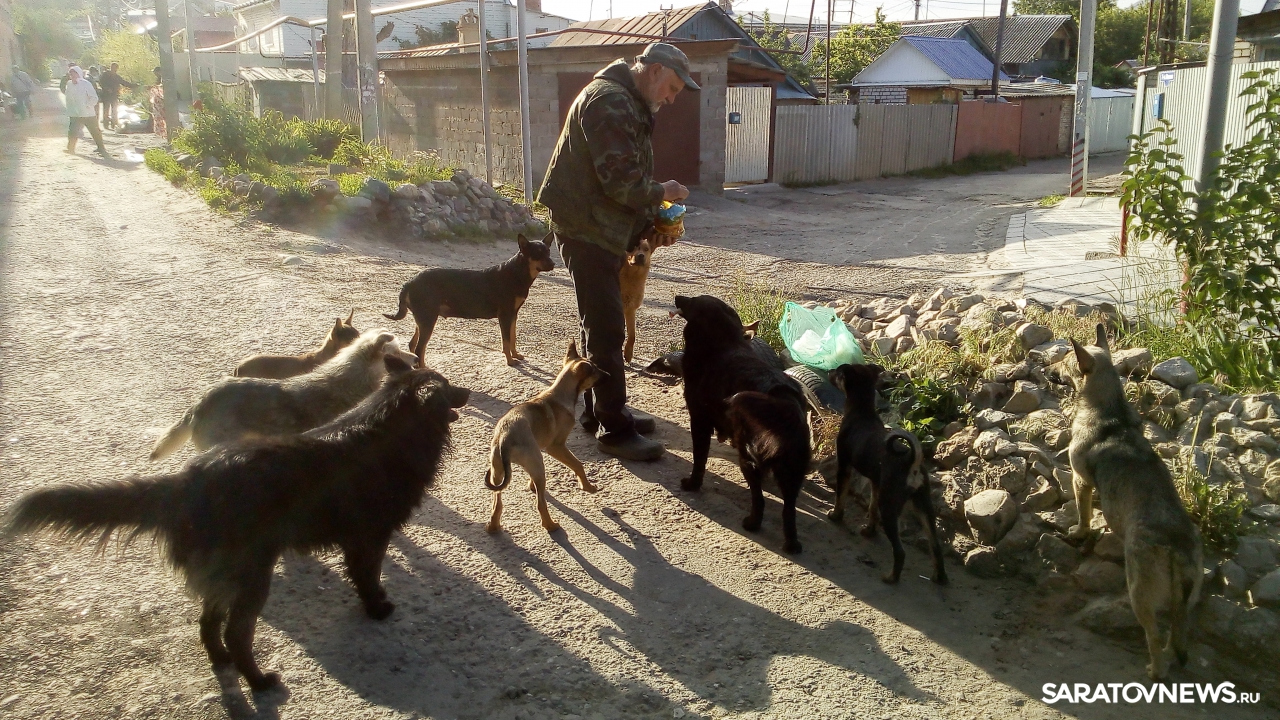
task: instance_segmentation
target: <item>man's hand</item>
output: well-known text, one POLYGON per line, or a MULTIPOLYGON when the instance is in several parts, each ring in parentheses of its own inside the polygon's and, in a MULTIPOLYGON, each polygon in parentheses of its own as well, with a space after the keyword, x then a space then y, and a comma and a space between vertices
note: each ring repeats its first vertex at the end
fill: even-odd
POLYGON ((661 183, 664 193, 663 200, 673 202, 681 201, 688 197, 689 193, 688 189, 677 181, 671 180, 661 183))
POLYGON ((679 239, 678 237, 659 233, 651 226, 642 236, 643 239, 647 239, 653 249, 669 246, 675 244, 679 239))

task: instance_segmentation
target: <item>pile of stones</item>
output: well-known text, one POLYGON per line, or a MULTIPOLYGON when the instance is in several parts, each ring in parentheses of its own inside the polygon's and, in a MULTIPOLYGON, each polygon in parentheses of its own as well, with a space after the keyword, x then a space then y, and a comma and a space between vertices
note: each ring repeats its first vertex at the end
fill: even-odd
MULTIPOLYGON (((866 304, 846 300, 829 303, 868 352, 890 357, 931 339, 957 345, 962 328, 991 331, 1012 327, 1025 357, 1019 362, 994 366, 968 389, 972 418, 947 427, 934 455, 934 496, 953 551, 971 574, 991 578, 1018 576, 1037 584, 1044 592, 1073 594, 1079 621, 1098 632, 1133 635, 1140 632, 1127 600, 1123 547, 1096 505, 1088 522, 1093 532, 1084 543, 1067 541, 1067 532, 1078 522, 1068 455, 1074 390, 1068 379, 1079 375, 1071 345, 1044 325, 1027 321, 1026 312, 1036 301, 995 299, 942 289, 928 296, 914 296, 905 302, 882 299, 866 304)), ((1278 394, 1235 395, 1201 379, 1193 366, 1181 356, 1156 362, 1147 349, 1114 350, 1112 359, 1126 383, 1126 393, 1143 420, 1146 436, 1176 475, 1182 467, 1192 466, 1214 486, 1227 485, 1247 498, 1246 519, 1254 522, 1254 533, 1241 537, 1235 552, 1220 555, 1207 550, 1203 599, 1198 614, 1203 643, 1242 657, 1280 658, 1280 401, 1278 394)), ((1105 322, 1116 322, 1115 307, 1068 301, 1039 309, 1084 318, 1096 313, 1105 322)))
POLYGON ((526 206, 514 203, 485 182, 472 176, 466 169, 456 170, 449 180, 432 181, 421 184, 401 183, 394 187, 376 178, 366 177, 357 196, 344 196, 335 177, 349 172, 348 168, 333 163, 329 169, 330 177, 316 179, 309 184, 312 200, 305 207, 285 202, 278 190, 245 174, 228 177, 214 159, 206 159, 201 165, 201 172, 238 196, 262 204, 261 218, 278 222, 299 222, 315 216, 334 217, 350 225, 378 229, 386 233, 433 240, 461 238, 510 237, 520 233, 541 239, 547 228, 526 206))

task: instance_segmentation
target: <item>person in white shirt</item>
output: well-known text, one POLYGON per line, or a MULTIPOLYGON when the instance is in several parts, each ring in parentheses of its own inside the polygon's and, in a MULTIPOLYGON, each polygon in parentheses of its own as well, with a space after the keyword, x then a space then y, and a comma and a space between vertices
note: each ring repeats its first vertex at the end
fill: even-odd
POLYGON ((80 68, 74 66, 68 70, 69 79, 64 93, 69 120, 67 153, 74 153, 81 127, 87 128, 97 145, 97 152, 104 156, 110 156, 104 145, 101 132, 98 124, 96 107, 99 101, 98 94, 90 81, 83 77, 80 68))

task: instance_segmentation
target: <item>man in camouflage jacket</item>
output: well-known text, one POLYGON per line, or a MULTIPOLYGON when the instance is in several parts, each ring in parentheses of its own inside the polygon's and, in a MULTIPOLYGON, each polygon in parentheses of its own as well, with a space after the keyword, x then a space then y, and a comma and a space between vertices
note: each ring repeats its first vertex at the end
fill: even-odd
POLYGON ((583 343, 588 358, 608 374, 592 390, 582 423, 590 431, 601 429, 598 446, 604 452, 631 460, 657 460, 666 451, 662 444, 641 436, 653 431, 653 418, 633 416, 626 406, 626 385, 623 352, 625 325, 618 275, 627 253, 648 235, 659 246, 675 242, 674 238, 654 235, 652 220, 662 200, 683 201, 689 191, 674 179, 661 183, 653 181, 652 114, 672 102, 682 89, 699 90, 689 75, 687 57, 677 47, 664 43, 653 43, 630 65, 619 59, 595 75, 571 107, 538 198, 551 211, 552 227, 560 243, 562 256, 574 282, 583 343))

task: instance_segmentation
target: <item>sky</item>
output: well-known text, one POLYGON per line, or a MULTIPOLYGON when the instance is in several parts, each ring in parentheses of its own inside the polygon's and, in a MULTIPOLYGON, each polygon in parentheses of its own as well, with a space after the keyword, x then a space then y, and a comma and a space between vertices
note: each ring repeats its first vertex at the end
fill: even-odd
MULTIPOLYGON (((578 20, 603 19, 610 17, 623 17, 653 12, 665 7, 683 7, 694 4, 697 0, 543 0, 544 11, 578 20)), ((920 19, 937 19, 997 15, 999 11, 999 0, 921 0, 920 19)), ((735 13, 762 13, 767 9, 775 19, 785 13, 792 16, 808 17, 811 0, 737 0, 733 5, 735 13)), ((912 20, 915 15, 914 0, 879 0, 889 20, 912 20)), ((853 1, 853 17, 855 22, 870 22, 874 17, 876 3, 853 1)), ((851 0, 835 0, 834 16, 837 22, 847 22, 851 0)), ((1265 0, 1241 0, 1241 14, 1249 14, 1259 12, 1265 0)), ((818 0, 815 15, 819 20, 826 15, 827 0, 818 0)), ((1122 6, 1133 4, 1127 0, 1119 0, 1122 6)))

